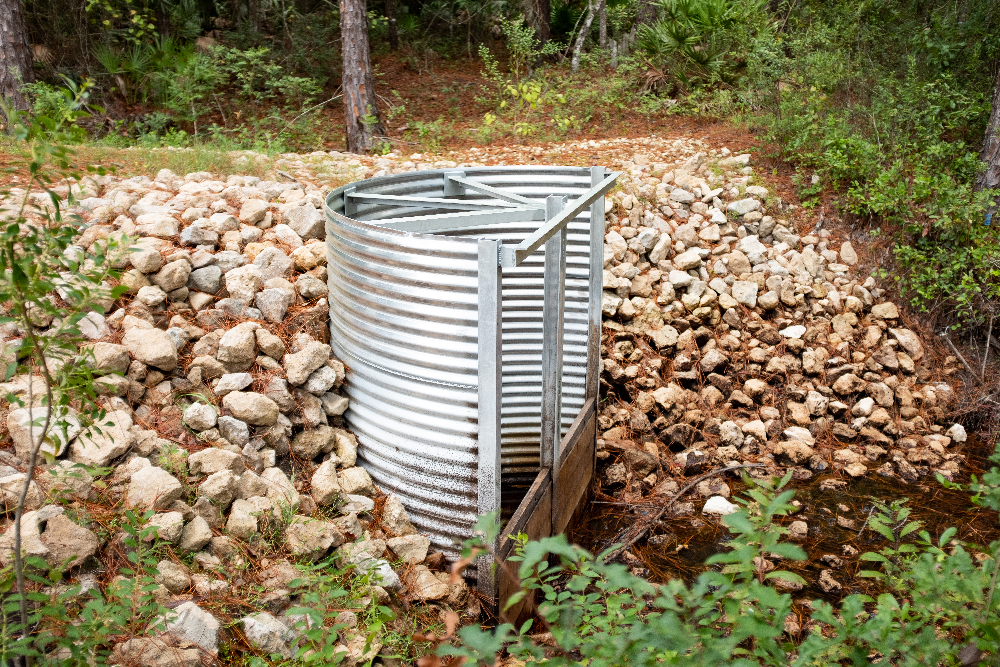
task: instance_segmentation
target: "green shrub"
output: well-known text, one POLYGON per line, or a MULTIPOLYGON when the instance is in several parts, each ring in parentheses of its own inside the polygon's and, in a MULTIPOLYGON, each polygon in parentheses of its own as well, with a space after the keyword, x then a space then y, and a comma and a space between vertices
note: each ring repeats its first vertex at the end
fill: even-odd
MULTIPOLYGON (((813 601, 810 627, 798 646, 784 632, 785 619, 792 611, 792 596, 777 592, 770 584, 776 580, 801 581, 794 573, 777 571, 764 574, 754 561, 761 558, 801 560, 806 556, 797 546, 781 541, 787 531, 775 521, 794 512, 787 477, 767 483, 746 478, 749 488, 738 512, 722 518, 732 535, 727 552, 709 558, 711 568, 690 585, 675 579, 658 586, 631 574, 623 565, 602 563, 606 553, 595 556, 559 537, 523 543, 515 559, 524 590, 512 598, 511 605, 528 592, 538 595, 538 613, 556 646, 554 650, 538 643, 536 633, 543 630, 530 621, 518 628, 506 623, 491 631, 473 625, 460 629, 457 641, 438 648, 438 655, 465 657, 467 664, 492 665, 502 648, 514 659, 549 665, 628 666, 680 665, 798 666, 835 664, 868 665, 875 663, 905 666, 958 664, 960 652, 994 650, 1000 640, 1000 600, 995 592, 1000 565, 1000 542, 986 548, 957 542, 952 528, 935 538, 908 519, 908 511, 900 504, 878 506, 868 525, 890 543, 880 551, 862 557, 879 564, 880 570, 867 573, 882 578, 886 590, 876 598, 849 594, 837 609, 825 601, 813 601)), ((1000 509, 1000 469, 994 468, 973 486, 975 502, 991 509, 1000 509)), ((495 533, 488 520, 479 525, 484 532, 495 533)), ((1000 450, 991 460, 1000 464, 1000 450)))

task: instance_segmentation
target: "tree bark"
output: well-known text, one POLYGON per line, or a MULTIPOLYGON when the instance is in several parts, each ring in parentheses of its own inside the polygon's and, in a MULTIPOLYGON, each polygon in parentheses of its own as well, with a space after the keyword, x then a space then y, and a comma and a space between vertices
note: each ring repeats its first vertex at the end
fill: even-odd
POLYGON ((23 7, 20 0, 0 0, 0 95, 7 104, 18 110, 27 110, 29 105, 22 88, 22 83, 34 82, 32 50, 28 39, 23 7))
POLYGON ((608 47, 607 14, 606 7, 607 0, 600 0, 598 11, 599 23, 599 48, 605 51, 608 47))
POLYGON ((379 116, 374 88, 370 58, 365 0, 340 0, 341 20, 341 41, 343 57, 343 68, 342 81, 348 151, 356 153, 369 152, 373 147, 375 137, 385 137, 386 133, 379 116))
POLYGON ((639 26, 652 22, 656 16, 656 7, 653 0, 640 0, 635 21, 628 35, 623 35, 621 42, 620 55, 626 55, 636 43, 639 26))
POLYGON ((551 38, 551 4, 550 0, 524 0, 524 11, 526 23, 535 29, 536 38, 542 45, 546 44, 551 38))
POLYGON ((986 169, 978 177, 976 186, 977 190, 1000 188, 1000 71, 999 69, 992 100, 992 109, 985 135, 982 149, 979 158, 985 163, 986 169))
POLYGON ((395 0, 385 0, 385 11, 388 22, 388 39, 391 52, 398 50, 398 33, 395 6, 395 0))
POLYGON ((573 50, 571 62, 571 69, 574 73, 578 71, 580 58, 583 46, 589 33, 595 14, 595 4, 596 0, 589 0, 587 14, 584 23, 579 32, 573 50))

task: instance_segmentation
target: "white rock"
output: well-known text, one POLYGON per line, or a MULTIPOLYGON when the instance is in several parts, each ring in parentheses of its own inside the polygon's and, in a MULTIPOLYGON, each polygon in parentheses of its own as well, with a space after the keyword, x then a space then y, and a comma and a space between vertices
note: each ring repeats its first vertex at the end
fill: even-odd
POLYGON ((778 332, 783 336, 792 339, 799 339, 806 333, 806 327, 802 325, 793 325, 795 326, 788 327, 778 332))
POLYGON ((739 506, 732 503, 722 496, 717 495, 709 498, 706 502, 702 510, 704 514, 721 516, 731 514, 739 511, 739 506))
POLYGON ((951 440, 957 443, 963 443, 967 441, 967 434, 965 428, 961 424, 955 423, 946 431, 945 435, 951 438, 951 440))
POLYGON ((149 466, 141 469, 134 473, 131 477, 125 501, 128 508, 155 509, 166 509, 183 494, 183 488, 179 480, 162 468, 149 466))
POLYGON ((218 416, 215 407, 211 405, 203 403, 193 403, 184 411, 184 423, 190 428, 197 432, 208 430, 216 426, 218 416))
POLYGON ((206 651, 216 655, 218 651, 218 633, 221 625, 211 614, 203 610, 193 602, 185 602, 165 615, 166 630, 180 638, 196 644, 206 651))

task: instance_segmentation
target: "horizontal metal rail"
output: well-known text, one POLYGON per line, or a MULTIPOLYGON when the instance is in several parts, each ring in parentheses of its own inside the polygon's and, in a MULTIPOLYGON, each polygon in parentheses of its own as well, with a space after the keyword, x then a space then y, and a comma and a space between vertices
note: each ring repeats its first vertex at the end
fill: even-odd
POLYGON ((511 193, 505 192, 491 186, 466 179, 464 172, 445 172, 444 176, 446 193, 465 194, 449 184, 454 184, 462 188, 488 195, 498 200, 516 204, 520 204, 536 208, 544 209, 544 203, 511 193))
MULTIPOLYGON (((346 194, 346 198, 352 201, 355 206, 359 203, 390 205, 419 208, 461 210, 494 210, 498 207, 506 207, 523 206, 522 204, 505 201, 476 201, 455 199, 374 194, 353 192, 346 194)), ((543 208, 540 204, 537 208, 543 208)))
POLYGON ((620 172, 614 172, 582 196, 575 200, 558 215, 550 220, 533 234, 515 246, 502 246, 500 250, 500 263, 502 267, 514 267, 518 266, 577 216, 589 207, 597 198, 602 196, 614 186, 620 172))
POLYGON ((543 208, 526 208, 518 207, 501 210, 466 211, 458 213, 396 218, 379 223, 379 227, 408 232, 431 233, 490 225, 519 222, 540 221, 545 219, 545 212, 543 208))

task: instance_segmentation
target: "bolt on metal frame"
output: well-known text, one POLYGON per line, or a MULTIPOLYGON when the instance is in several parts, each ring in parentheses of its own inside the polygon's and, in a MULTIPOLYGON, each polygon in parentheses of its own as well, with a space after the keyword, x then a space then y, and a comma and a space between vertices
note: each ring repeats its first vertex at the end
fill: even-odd
MULTIPOLYGON (((606 174, 603 167, 590 168, 590 189, 567 203, 566 195, 548 195, 544 200, 532 199, 470 179, 466 170, 449 170, 441 172, 443 197, 413 196, 359 192, 358 184, 346 186, 330 194, 326 210, 328 218, 355 223, 361 222, 402 233, 447 235, 491 225, 540 221, 540 226, 517 244, 490 238, 478 238, 477 297, 478 365, 477 510, 480 515, 501 510, 501 430, 503 383, 503 269, 518 267, 544 245, 542 329, 541 415, 539 461, 541 470, 550 469, 554 497, 558 496, 558 469, 564 429, 562 425, 562 395, 568 224, 586 210, 590 212, 588 282, 586 399, 596 399, 600 340, 604 221, 604 195, 614 186, 619 173, 606 174), (342 196, 343 214, 335 212, 332 202, 342 196), (461 199, 472 192, 490 199, 461 199), (354 220, 361 212, 367 220, 354 220), (384 209, 383 217, 371 218, 384 209)), ((496 594, 496 579, 487 556, 476 566, 481 593, 496 594)))

